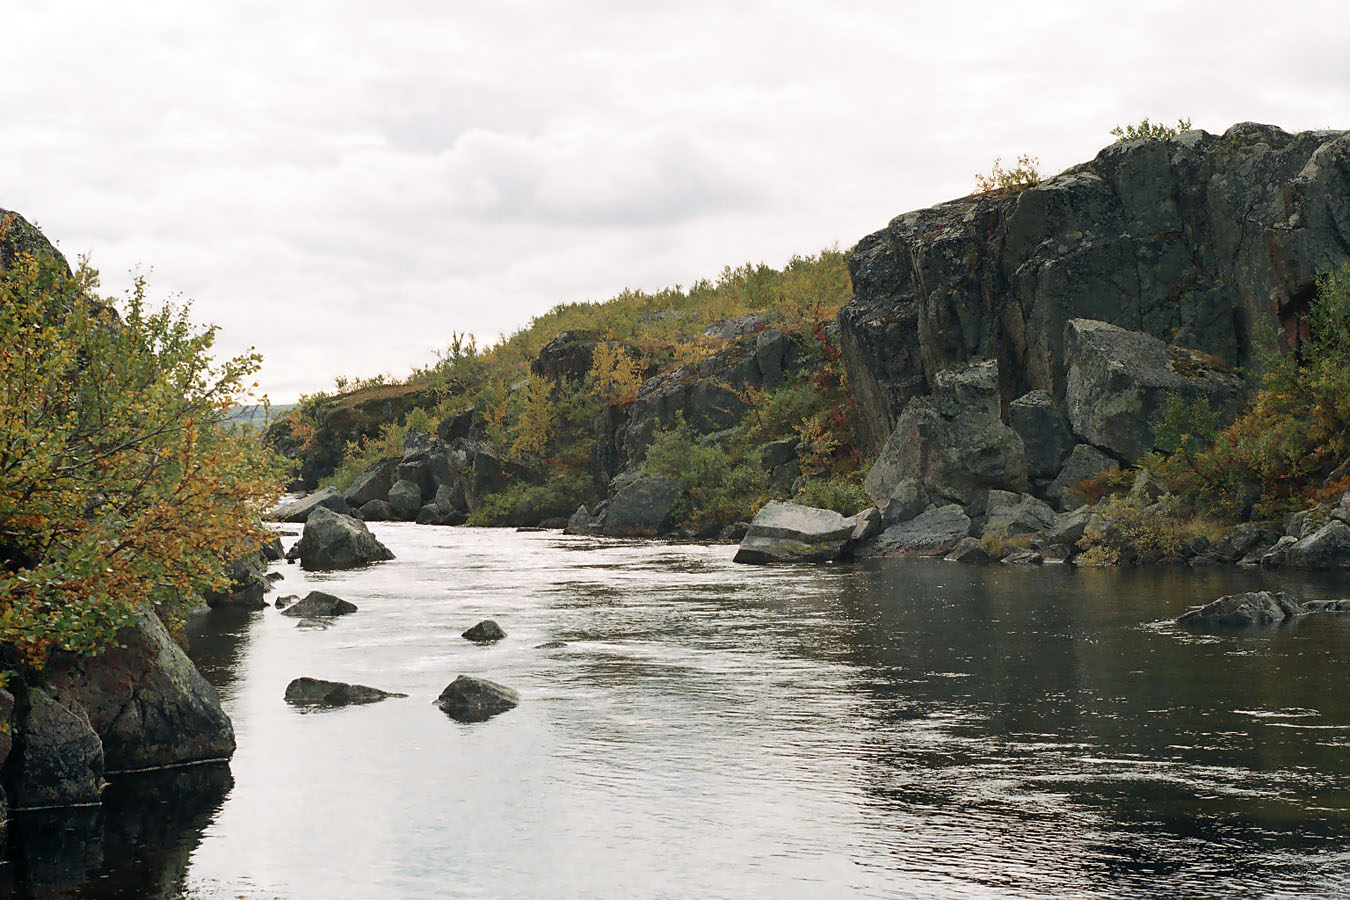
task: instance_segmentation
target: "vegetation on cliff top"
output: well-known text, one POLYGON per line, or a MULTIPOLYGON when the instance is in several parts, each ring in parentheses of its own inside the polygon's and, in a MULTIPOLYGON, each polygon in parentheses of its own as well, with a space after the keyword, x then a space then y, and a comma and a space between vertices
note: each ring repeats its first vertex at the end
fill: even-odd
MULTIPOLYGON (((259 511, 275 497, 276 474, 262 445, 220 425, 258 367, 256 354, 216 364, 210 355, 215 330, 194 328, 185 309, 148 305, 141 280, 121 305, 95 296, 96 274, 82 265, 73 275, 58 254, 19 251, 0 277, 0 640, 9 664, 40 669, 53 649, 87 654, 105 648, 141 604, 152 603, 171 622, 195 602, 201 588, 223 586, 224 562, 269 537, 260 524, 259 511)), ((0 221, 0 244, 18 223, 0 221)))
POLYGON ((470 519, 476 524, 508 524, 519 508, 563 516, 600 497, 593 470, 594 419, 602 407, 631 405, 646 378, 709 358, 728 347, 727 339, 703 333, 714 322, 760 315, 762 324, 795 336, 821 364, 811 376, 791 377, 771 391, 751 391, 743 397, 751 409, 744 422, 716 444, 705 444, 677 424, 655 438, 649 468, 677 476, 691 488, 681 516, 688 527, 703 527, 747 517, 774 493, 753 454, 762 442, 790 437, 812 446, 810 464, 819 475, 854 481, 862 459, 853 448, 847 420, 848 392, 831 331, 839 308, 852 295, 846 253, 833 248, 812 256, 794 257, 781 269, 756 264, 724 269, 719 278, 650 293, 628 290, 607 301, 563 304, 532 320, 528 326, 484 349, 471 337, 457 334, 435 363, 414 371, 408 378, 338 379, 340 393, 304 396, 286 426, 297 456, 322 438, 323 425, 339 412, 381 397, 418 395, 416 407, 341 447, 334 470, 321 481, 342 488, 382 458, 399 455, 408 431, 434 432, 436 424, 459 411, 475 407, 485 424, 483 437, 501 457, 521 463, 538 474, 530 483, 517 483, 485 501, 470 519), (590 369, 581 380, 556 380, 532 373, 531 366, 545 346, 568 331, 595 343, 590 369))

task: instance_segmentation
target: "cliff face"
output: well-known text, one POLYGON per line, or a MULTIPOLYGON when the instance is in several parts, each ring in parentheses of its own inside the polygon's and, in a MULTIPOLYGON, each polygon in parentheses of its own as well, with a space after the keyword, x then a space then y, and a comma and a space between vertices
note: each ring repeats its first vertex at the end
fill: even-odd
POLYGON ((931 393, 937 372, 980 357, 997 359, 1003 406, 1030 390, 1047 389, 1062 404, 1065 390, 1064 332, 1070 318, 1099 320, 1217 355, 1233 365, 1250 365, 1266 350, 1297 342, 1316 277, 1350 261, 1350 132, 1327 131, 1290 134, 1275 127, 1243 123, 1218 136, 1192 130, 1168 141, 1124 141, 1106 148, 1094 159, 1017 194, 979 194, 903 215, 858 243, 849 260, 855 296, 840 312, 843 355, 857 404, 859 443, 874 454, 885 441, 909 398, 931 393))

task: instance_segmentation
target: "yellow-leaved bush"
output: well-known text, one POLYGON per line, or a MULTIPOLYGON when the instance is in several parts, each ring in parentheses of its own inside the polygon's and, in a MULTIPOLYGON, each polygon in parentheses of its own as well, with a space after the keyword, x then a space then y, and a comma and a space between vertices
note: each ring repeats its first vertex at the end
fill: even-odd
MULTIPOLYGON (((271 538, 260 522, 260 511, 277 498, 277 468, 270 454, 248 434, 223 427, 223 419, 259 366, 259 356, 250 353, 219 364, 210 356, 215 330, 195 328, 182 307, 149 308, 140 279, 116 313, 112 302, 95 297, 96 274, 82 265, 74 274, 54 251, 20 251, 0 274, 0 640, 7 665, 40 670, 54 649, 86 654, 104 650, 143 604, 152 604, 171 625, 196 601, 200 590, 225 586, 225 564, 271 538)), ((0 244, 17 224, 0 221, 0 244)))

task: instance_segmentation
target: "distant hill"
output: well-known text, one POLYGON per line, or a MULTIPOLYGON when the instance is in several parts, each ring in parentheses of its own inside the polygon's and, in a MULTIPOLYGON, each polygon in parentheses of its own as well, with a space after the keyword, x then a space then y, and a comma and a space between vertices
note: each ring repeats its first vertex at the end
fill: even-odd
POLYGON ((252 430, 261 430, 265 428, 269 419, 273 421, 286 415, 294 408, 295 404, 275 404, 270 406, 270 413, 261 403, 242 406, 234 406, 226 420, 227 424, 241 425, 252 430))

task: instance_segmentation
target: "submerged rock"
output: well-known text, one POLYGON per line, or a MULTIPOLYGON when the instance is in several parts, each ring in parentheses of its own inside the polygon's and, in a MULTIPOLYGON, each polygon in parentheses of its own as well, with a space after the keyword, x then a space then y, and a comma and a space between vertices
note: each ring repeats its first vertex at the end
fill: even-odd
POLYGON ((299 677, 290 682, 286 689, 284 698, 287 703, 300 706, 340 707, 349 705, 373 703, 391 697, 408 697, 406 693, 388 692, 368 686, 329 681, 305 677, 299 677))
POLYGON ((518 693, 509 687, 484 679, 461 675, 448 685, 434 702, 445 713, 458 721, 470 723, 483 721, 517 706, 520 700, 518 693))
POLYGON ((329 617, 353 613, 359 610, 355 605, 334 595, 319 591, 312 591, 302 599, 282 610, 281 615, 289 617, 307 619, 318 617, 329 617))
POLYGON ((753 519, 734 558, 734 562, 756 564, 795 562, 826 562, 840 558, 858 525, 856 521, 831 510, 820 509, 787 502, 773 501, 763 507, 753 519))
POLYGON ((1307 614, 1307 609, 1300 603, 1282 592, 1258 591, 1224 596, 1202 607, 1186 613, 1177 619, 1177 624, 1187 628, 1202 630, 1225 630, 1264 625, 1279 624, 1307 614))
POLYGON ((554 649, 559 649, 567 646, 567 642, 559 640, 554 640, 536 645, 534 649, 541 649, 545 650, 554 649))
POLYGON ((498 641, 506 637, 504 630, 493 620, 483 620, 462 633, 463 638, 476 643, 489 643, 498 641))
POLYGON ((302 566, 307 569, 332 570, 353 568, 395 558, 393 553, 373 536, 364 522, 331 511, 325 508, 318 508, 307 518, 301 539, 293 549, 297 554, 302 566))

